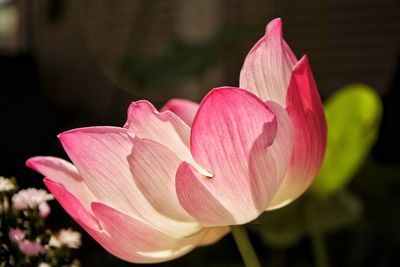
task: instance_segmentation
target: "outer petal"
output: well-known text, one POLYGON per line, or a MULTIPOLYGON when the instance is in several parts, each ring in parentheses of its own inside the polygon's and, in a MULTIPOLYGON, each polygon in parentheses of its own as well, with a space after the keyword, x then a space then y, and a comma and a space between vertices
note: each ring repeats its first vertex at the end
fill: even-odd
POLYGON ((211 178, 203 176, 187 164, 182 164, 178 170, 176 179, 178 199, 186 211, 202 224, 212 226, 238 224, 245 223, 256 218, 266 207, 278 188, 285 173, 286 167, 282 168, 281 161, 288 162, 287 155, 280 150, 280 146, 270 149, 277 132, 277 123, 274 115, 271 111, 262 101, 252 94, 244 90, 236 88, 222 88, 211 91, 202 102, 193 124, 191 136, 191 150, 194 158, 198 164, 215 175, 211 178))
POLYGON ((176 114, 179 117, 188 125, 191 126, 195 115, 199 106, 197 103, 188 100, 182 99, 172 99, 165 104, 160 110, 162 112, 169 110, 176 114))
POLYGON ((61 205, 72 218, 77 222, 99 243, 108 251, 112 254, 118 257, 128 261, 141 263, 156 262, 161 259, 139 254, 137 251, 121 246, 120 240, 107 234, 102 228, 99 221, 95 218, 89 209, 86 209, 76 197, 66 190, 64 186, 48 179, 43 180, 49 190, 50 190, 61 205))
POLYGON ((246 58, 240 74, 240 87, 251 91, 265 101, 268 100, 273 101, 286 108, 286 95, 294 63, 295 63, 296 59, 293 53, 284 41, 282 37, 282 23, 281 19, 275 19, 268 24, 265 36, 259 40, 249 53, 246 58))
POLYGON ((79 199, 86 209, 90 209, 90 203, 97 200, 93 194, 89 189, 84 181, 79 174, 75 166, 68 162, 62 159, 54 157, 33 157, 26 162, 27 166, 31 168, 45 176, 53 181, 64 185, 66 189, 79 199))
POLYGON ((121 251, 126 251, 128 254, 131 250, 149 259, 148 261, 140 261, 143 262, 161 262, 173 259, 183 255, 191 251, 201 241, 208 230, 203 230, 189 237, 181 238, 176 239, 157 230, 131 217, 101 203, 92 203, 92 209, 96 217, 100 222, 104 230, 104 234, 110 237, 110 239, 115 240, 114 243, 121 251))
POLYGON ((295 130, 295 141, 289 169, 283 182, 277 194, 274 198, 269 208, 272 209, 282 206, 292 201, 302 194, 310 185, 317 173, 322 163, 326 147, 327 126, 322 104, 306 56, 304 56, 295 67, 292 76, 288 91, 287 100, 287 111, 293 123, 295 130))
MULTIPOLYGON (((93 216, 82 204, 77 198, 73 195, 61 184, 55 182, 45 177, 44 182, 49 190, 54 196, 69 215, 82 226, 85 230, 94 231, 94 232, 99 231, 100 227, 97 220, 93 216)), ((86 192, 90 195, 90 190, 86 192)))
POLYGON ((115 208, 133 216, 141 219, 150 223, 155 227, 172 235, 180 236, 184 236, 198 231, 200 227, 196 222, 181 222, 167 216, 155 208, 151 204, 141 190, 134 181, 131 171, 131 167, 127 159, 131 153, 135 151, 128 133, 128 129, 113 127, 92 127, 73 130, 63 133, 59 137, 67 153, 77 168, 90 189, 99 201, 106 203, 115 208))

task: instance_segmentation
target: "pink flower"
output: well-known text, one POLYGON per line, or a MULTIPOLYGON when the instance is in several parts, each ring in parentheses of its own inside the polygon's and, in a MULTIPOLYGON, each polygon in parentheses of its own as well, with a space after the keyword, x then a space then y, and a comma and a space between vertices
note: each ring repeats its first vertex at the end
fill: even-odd
POLYGON ((28 256, 32 256, 45 253, 45 248, 37 241, 33 241, 27 240, 25 239, 26 233, 27 232, 18 228, 11 228, 9 232, 9 237, 10 241, 16 244, 22 253, 23 253, 28 256))
POLYGON ((281 20, 276 18, 267 27, 265 36, 259 40, 246 57, 240 76, 240 85, 243 89, 227 87, 214 89, 206 96, 198 107, 174 100, 165 109, 173 111, 192 124, 191 132, 190 149, 195 162, 213 175, 205 174, 190 162, 183 162, 176 173, 176 188, 179 202, 196 221, 205 226, 214 226, 243 224, 255 219, 264 211, 284 206, 298 197, 309 187, 321 165, 326 148, 326 123, 322 104, 306 56, 298 61, 282 37, 281 20))
POLYGON ((39 204, 39 214, 42 218, 46 218, 49 214, 51 211, 50 206, 46 203, 48 202, 44 202, 39 204))
POLYGON ((28 240, 24 240, 19 242, 18 241, 18 246, 21 252, 28 256, 34 256, 38 254, 43 254, 47 251, 46 250, 40 243, 33 241, 28 240))
POLYGON ((124 127, 93 127, 70 130, 59 135, 59 139, 74 165, 55 157, 36 157, 28 160, 27 165, 46 176, 45 184, 68 213, 109 252, 125 260, 140 263, 155 263, 177 258, 198 246, 210 244, 218 240, 229 231, 228 225, 247 223, 254 219, 265 210, 284 205, 301 195, 312 181, 321 164, 325 149, 326 127, 322 106, 306 57, 298 61, 282 39, 280 20, 275 20, 268 25, 266 36, 260 40, 247 56, 241 75, 241 85, 244 89, 225 87, 212 90, 199 105, 191 102, 177 99, 171 101, 159 112, 147 101, 134 102, 129 108, 127 122, 124 127))
POLYGON ((44 181, 46 185, 66 211, 95 239, 109 252, 125 260, 140 263, 160 262, 172 259, 187 253, 196 247, 210 244, 217 241, 229 231, 228 227, 205 228, 197 222, 180 206, 175 189, 175 175, 179 165, 185 160, 195 165, 188 146, 190 130, 187 124, 170 111, 158 112, 148 101, 139 101, 132 104, 128 111, 128 120, 124 127, 92 127, 71 130, 60 134, 59 138, 74 165, 61 159, 50 157, 35 157, 28 160, 27 165, 46 176, 44 181))
POLYGON ((16 243, 20 242, 20 241, 24 240, 26 233, 26 231, 22 230, 19 228, 11 228, 9 232, 9 238, 11 242, 16 243))

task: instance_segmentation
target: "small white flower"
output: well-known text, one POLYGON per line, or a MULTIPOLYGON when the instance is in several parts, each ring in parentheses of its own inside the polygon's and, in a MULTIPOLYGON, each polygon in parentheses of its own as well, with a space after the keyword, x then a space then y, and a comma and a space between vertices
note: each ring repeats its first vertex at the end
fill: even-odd
POLYGON ((36 208, 42 203, 44 203, 50 200, 54 199, 54 196, 50 194, 46 191, 42 189, 29 188, 20 191, 13 196, 12 199, 13 205, 15 209, 20 210, 21 210, 29 208, 36 208))
POLYGON ((70 248, 74 248, 76 249, 80 247, 81 243, 81 233, 74 231, 70 229, 62 229, 57 235, 53 236, 51 236, 49 243, 50 246, 54 247, 58 247, 65 246, 70 248))
POLYGON ((42 262, 38 264, 38 267, 51 267, 51 265, 45 262, 42 262))
POLYGON ((0 192, 7 192, 12 190, 15 189, 15 186, 10 179, 7 179, 1 176, 0 177, 0 192))

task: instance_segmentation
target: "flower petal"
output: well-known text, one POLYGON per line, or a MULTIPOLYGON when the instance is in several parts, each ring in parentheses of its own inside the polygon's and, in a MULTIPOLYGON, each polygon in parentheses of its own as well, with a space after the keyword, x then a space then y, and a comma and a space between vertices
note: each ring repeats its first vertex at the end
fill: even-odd
POLYGON ((217 242, 230 232, 230 228, 227 226, 223 226, 221 227, 215 227, 205 228, 208 230, 204 236, 199 244, 199 246, 206 246, 211 245, 217 242))
POLYGON ((166 111, 161 113, 158 112, 151 103, 142 100, 142 101, 133 102, 130 106, 128 112, 128 119, 124 127, 134 131, 136 136, 152 140, 158 142, 176 153, 181 160, 187 160, 191 161, 191 157, 189 149, 189 142, 190 128, 176 115, 170 111, 166 111))
POLYGON ((287 105, 286 109, 293 123, 295 130, 295 141, 290 165, 284 181, 281 186, 277 194, 270 205, 269 209, 278 208, 292 201, 302 194, 310 185, 317 173, 322 163, 326 147, 327 130, 326 121, 321 100, 309 66, 307 57, 305 55, 295 67, 292 76, 287 95, 287 105))
POLYGON ((186 164, 182 164, 178 170, 176 179, 178 199, 187 212, 203 225, 211 226, 241 224, 253 220, 264 210, 275 193, 285 173, 285 169, 281 169, 281 156, 286 157, 281 151, 269 150, 274 140, 277 132, 277 122, 273 113, 259 98, 244 90, 237 88, 220 88, 212 91, 205 97, 201 104, 193 123, 191 135, 191 149, 193 157, 200 166, 214 174, 214 177, 205 177, 186 164), (268 173, 267 177, 261 174, 268 173))
POLYGON ((137 218, 150 222, 153 226, 172 235, 181 236, 191 234, 197 231, 200 227, 196 222, 182 222, 164 215, 152 205, 135 182, 139 177, 134 178, 128 161, 128 157, 135 152, 128 129, 115 127, 91 127, 72 130, 61 134, 59 137, 67 153, 77 168, 90 189, 98 200, 137 218))
POLYGON ((131 139, 133 146, 132 154, 128 158, 135 183, 147 199, 159 212, 177 220, 188 221, 193 221, 192 217, 181 207, 176 196, 175 183, 175 177, 176 171, 182 161, 171 151, 164 146, 151 140, 135 137, 131 139))
POLYGON ((85 182, 81 177, 78 172, 75 166, 68 162, 62 159, 54 157, 39 157, 30 158, 26 163, 26 165, 31 168, 45 176, 53 181, 64 185, 67 190, 77 197, 86 208, 90 208, 90 203, 97 200, 87 186, 85 182))
POLYGON ((97 221, 89 211, 83 206, 81 202, 62 185, 45 177, 44 182, 46 186, 69 215, 85 229, 89 229, 93 231, 99 231, 99 225, 97 221))
POLYGON ((286 95, 294 63, 296 59, 293 53, 284 41, 282 37, 282 23, 281 19, 275 19, 267 25, 265 36, 259 40, 249 53, 246 58, 240 74, 240 87, 248 90, 260 97, 263 101, 269 100, 277 103, 286 108, 286 95))
MULTIPOLYGON (((250 168, 253 175, 257 175, 260 181, 268 182, 268 184, 263 186, 255 186, 255 191, 259 190, 266 187, 275 186, 281 187, 280 186, 284 179, 288 169, 291 159, 292 152, 294 147, 294 128, 291 120, 287 112, 278 104, 271 101, 267 101, 266 104, 271 111, 275 114, 277 120, 278 126, 277 134, 273 143, 270 147, 266 148, 262 146, 257 146, 258 142, 256 141, 252 149, 251 155, 250 168), (271 179, 277 179, 271 185, 271 179), (275 165, 271 165, 271 161, 275 163, 275 165), (273 166, 274 168, 268 168, 268 166, 273 166)), ((269 203, 272 199, 268 199, 269 203)))
POLYGON ((177 171, 176 178, 176 189, 178 198, 180 203, 185 210, 199 222, 204 226, 230 225, 236 223, 236 221, 233 215, 221 202, 217 195, 214 195, 211 188, 214 184, 214 178, 206 177, 190 164, 183 162, 177 171))
POLYGON ((61 205, 72 218, 100 244, 109 252, 114 255, 128 261, 139 262, 151 262, 154 258, 138 254, 136 251, 130 251, 124 250, 119 247, 119 241, 105 233, 101 227, 98 220, 92 215, 91 210, 86 209, 78 199, 73 195, 62 185, 48 179, 43 180, 49 190, 50 190, 61 205))
POLYGON ((67 131, 58 136, 65 150, 92 192, 96 196, 98 200, 119 208, 127 212, 131 212, 135 210, 135 203, 132 203, 131 194, 135 192, 135 189, 128 163, 126 159, 131 152, 132 146, 128 134, 128 130, 116 127, 88 127, 67 131))
POLYGON ((161 232, 150 226, 110 207, 101 203, 92 203, 92 209, 96 217, 100 222, 104 230, 105 235, 109 236, 111 240, 114 240, 114 245, 122 252, 128 253, 135 252, 139 255, 147 257, 147 261, 140 261, 132 260, 136 262, 151 263, 162 262, 176 258, 190 252, 202 239, 206 232, 206 229, 188 237, 178 238, 174 238, 161 232))
POLYGON ((179 117, 188 125, 191 126, 195 115, 199 106, 197 103, 188 100, 182 99, 172 99, 166 103, 160 110, 160 112, 165 112, 163 111, 169 110, 176 114, 179 117))

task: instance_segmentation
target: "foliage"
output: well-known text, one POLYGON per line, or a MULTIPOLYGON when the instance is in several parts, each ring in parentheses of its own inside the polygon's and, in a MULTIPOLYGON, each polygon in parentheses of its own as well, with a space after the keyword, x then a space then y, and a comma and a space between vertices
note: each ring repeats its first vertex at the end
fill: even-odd
POLYGON ((377 138, 382 114, 382 108, 380 100, 374 90, 363 84, 353 84, 345 87, 340 90, 325 103, 325 110, 328 126, 328 138, 327 149, 324 161, 319 173, 315 181, 312 186, 311 191, 316 194, 321 196, 335 193, 345 186, 351 179, 363 164, 372 146, 375 142, 377 138))

